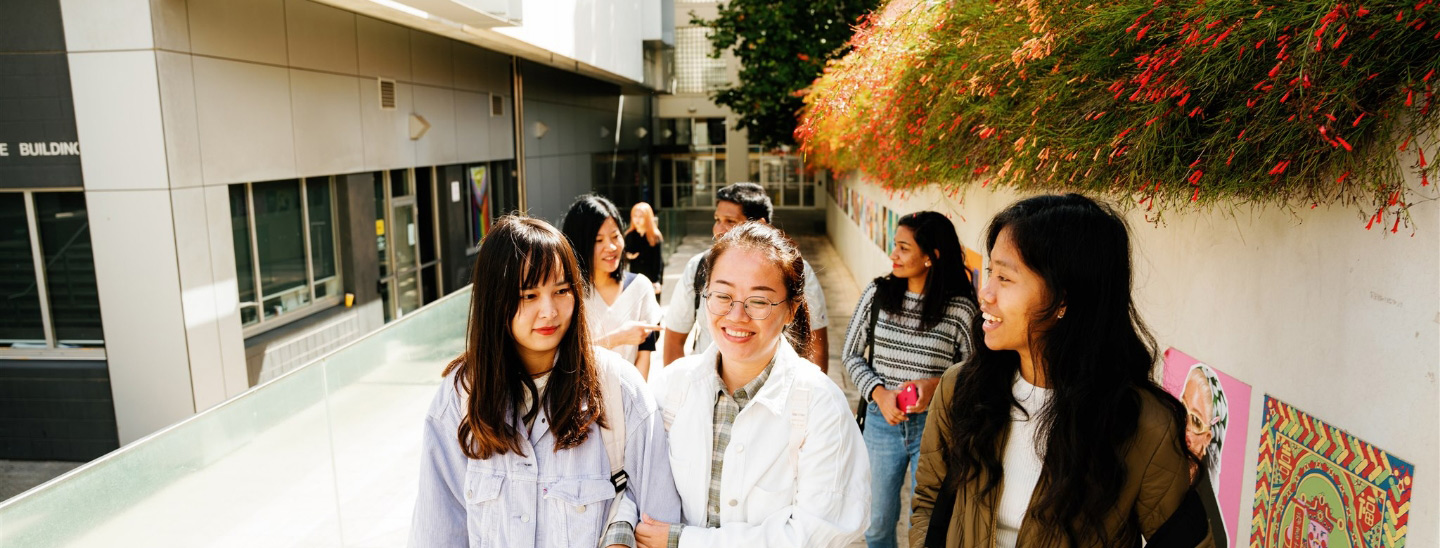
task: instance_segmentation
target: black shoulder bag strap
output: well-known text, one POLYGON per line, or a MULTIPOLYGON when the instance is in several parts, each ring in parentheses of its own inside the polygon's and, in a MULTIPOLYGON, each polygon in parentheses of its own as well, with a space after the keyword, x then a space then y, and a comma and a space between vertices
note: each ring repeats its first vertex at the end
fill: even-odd
POLYGON ((957 500, 957 486, 950 481, 947 467, 947 473, 941 479, 941 489, 932 509, 924 544, 924 548, 946 548, 949 526, 952 519, 957 500))
MULTIPOLYGON (((867 361, 873 368, 874 364, 874 338, 875 330, 878 319, 878 306, 875 298, 878 293, 879 287, 877 282, 876 287, 876 291, 872 293, 870 304, 868 319, 867 340, 867 361)), ((864 430, 868 397, 868 394, 861 394, 857 403, 856 418, 857 425, 862 433, 864 430)))

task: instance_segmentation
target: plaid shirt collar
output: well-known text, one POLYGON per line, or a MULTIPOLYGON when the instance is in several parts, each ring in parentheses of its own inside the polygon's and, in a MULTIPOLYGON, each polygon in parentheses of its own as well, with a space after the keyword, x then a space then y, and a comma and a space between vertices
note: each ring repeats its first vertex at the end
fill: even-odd
POLYGON ((760 374, 732 394, 727 394, 726 385, 720 373, 723 358, 717 353, 714 379, 717 397, 728 395, 736 401, 738 407, 742 409, 755 400, 756 396, 772 374, 775 365, 780 353, 776 353, 760 374))

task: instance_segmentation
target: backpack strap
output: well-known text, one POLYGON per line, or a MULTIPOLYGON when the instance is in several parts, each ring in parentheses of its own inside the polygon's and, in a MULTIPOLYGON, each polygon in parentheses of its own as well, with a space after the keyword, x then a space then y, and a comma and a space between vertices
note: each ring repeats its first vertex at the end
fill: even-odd
POLYGON ((787 448, 787 453, 798 471, 799 461, 799 451, 804 441, 808 424, 808 419, 810 396, 810 388, 806 386, 796 386, 792 391, 788 403, 788 407, 790 423, 790 433, 787 448))
POLYGON ((620 383, 619 374, 610 363, 606 356, 597 351, 598 372, 601 379, 601 387, 606 425, 601 428, 601 435, 610 468, 610 480, 615 489, 615 498, 612 502, 606 521, 607 526, 616 520, 620 509, 625 502, 624 495, 628 485, 628 475, 625 471, 626 426, 623 399, 623 389, 620 383))
POLYGON ((679 409, 683 404, 689 391, 690 385, 689 379, 680 378, 678 383, 672 383, 665 396, 665 400, 662 404, 662 415, 665 431, 669 432, 679 409))
MULTIPOLYGON (((709 252, 711 251, 707 250, 701 254, 701 258, 697 265, 692 283, 693 303, 693 307, 695 312, 696 324, 700 323, 700 318, 702 294, 708 281, 708 270, 706 266, 709 252)), ((697 351, 702 351, 705 349, 697 349, 697 351)))

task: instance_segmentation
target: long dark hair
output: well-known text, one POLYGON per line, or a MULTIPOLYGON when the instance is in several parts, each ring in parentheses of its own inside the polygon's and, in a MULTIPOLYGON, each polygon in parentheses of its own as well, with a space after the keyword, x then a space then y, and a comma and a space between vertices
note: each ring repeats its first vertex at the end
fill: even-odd
MULTIPOLYGON (((1023 262, 1044 281, 1050 301, 1038 317, 1052 318, 1065 306, 1065 315, 1044 330, 1028 334, 1038 362, 1053 390, 1051 401, 1033 418, 1039 421, 1035 444, 1045 449, 1036 505, 1029 511, 1046 525, 1041 530, 1063 538, 1071 547, 1097 543, 1108 547, 1118 540, 1110 537, 1103 520, 1114 508, 1127 474, 1124 456, 1128 442, 1136 434, 1145 391, 1167 406, 1175 423, 1175 449, 1189 455, 1184 445, 1184 405, 1157 386, 1151 375, 1156 359, 1155 343, 1131 301, 1132 275, 1128 231, 1122 218, 1109 208, 1077 194, 1029 197, 999 213, 986 231, 987 252, 993 251, 998 236, 1005 231, 1018 249, 1023 262)), ((947 450, 951 481, 980 483, 977 497, 989 494, 1000 484, 1004 469, 997 449, 1011 422, 1011 408, 1021 409, 1010 389, 1020 362, 1017 352, 991 350, 986 345, 978 316, 972 329, 975 352, 960 370, 952 406, 947 410, 951 424, 947 450)), ((1047 539, 1051 546, 1062 538, 1047 539)))
MULTIPOLYGON (((952 222, 942 214, 932 211, 923 211, 905 215, 899 219, 898 224, 911 230, 920 249, 931 261, 932 265, 926 278, 920 312, 920 329, 929 330, 942 322, 950 300, 958 296, 976 303, 976 294, 970 270, 964 266, 964 253, 952 222)), ((897 317, 903 310, 908 283, 906 279, 896 277, 891 273, 876 278, 876 303, 893 317, 897 317)), ((967 323, 971 318, 963 318, 967 323)))
MULTIPOLYGON (((585 284, 589 285, 594 272, 593 258, 596 238, 602 226, 607 219, 613 219, 618 230, 622 235, 627 227, 616 206, 605 197, 595 194, 585 194, 577 198, 570 206, 562 221, 561 230, 574 249, 585 284)), ((610 273, 610 277, 618 282, 622 280, 627 263, 623 251, 620 255, 620 263, 614 272, 610 273)))
POLYGON ((543 407, 551 421, 550 428, 556 437, 556 450, 572 448, 586 442, 591 424, 605 425, 600 385, 581 298, 576 297, 570 323, 557 348, 557 359, 543 395, 539 395, 532 378, 522 366, 510 325, 519 308, 521 291, 544 284, 556 269, 576 290, 587 283, 580 276, 575 254, 562 234, 543 220, 508 216, 499 220, 491 233, 483 240, 473 268, 471 305, 464 353, 446 366, 445 375, 456 370, 455 385, 461 394, 469 394, 456 436, 466 457, 478 460, 512 452, 523 456, 519 433, 509 415, 522 404, 525 390, 536 403, 524 419, 529 420, 543 407))
POLYGON ((787 300, 795 307, 794 318, 787 328, 786 335, 799 356, 808 356, 811 333, 808 303, 804 293, 805 279, 804 261, 796 245, 783 231, 768 224, 751 221, 735 227, 716 242, 704 261, 706 272, 713 272, 713 267, 724 253, 733 249, 742 249, 760 251, 767 261, 780 269, 787 300))

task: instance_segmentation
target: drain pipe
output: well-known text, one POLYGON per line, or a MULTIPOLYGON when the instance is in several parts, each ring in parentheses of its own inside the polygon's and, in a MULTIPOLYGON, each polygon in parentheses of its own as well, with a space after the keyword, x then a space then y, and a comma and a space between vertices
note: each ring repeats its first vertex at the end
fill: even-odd
POLYGON ((512 110, 514 150, 516 160, 517 204, 519 211, 523 214, 528 215, 528 200, 524 136, 523 82, 518 56, 512 56, 511 70, 512 82, 512 110))

